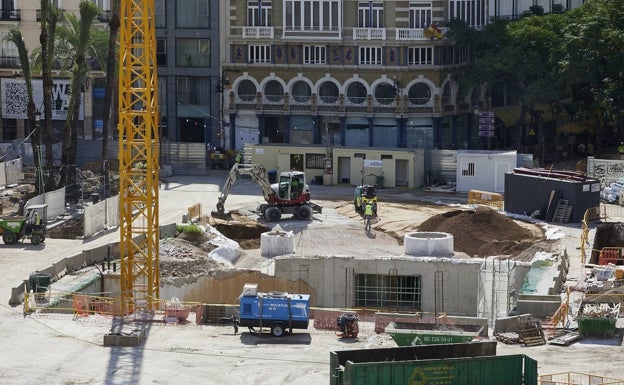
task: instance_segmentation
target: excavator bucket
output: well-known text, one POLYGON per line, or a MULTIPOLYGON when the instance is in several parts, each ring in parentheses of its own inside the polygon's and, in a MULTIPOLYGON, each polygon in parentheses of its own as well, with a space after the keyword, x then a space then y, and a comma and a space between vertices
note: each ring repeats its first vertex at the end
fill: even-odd
POLYGON ((218 202, 215 210, 211 212, 211 217, 226 220, 232 220, 232 217, 230 212, 226 212, 224 206, 224 199, 221 197, 218 202))
POLYGON ((229 221, 233 219, 231 213, 229 212, 215 210, 211 212, 211 216, 214 218, 220 219, 227 220, 229 221))

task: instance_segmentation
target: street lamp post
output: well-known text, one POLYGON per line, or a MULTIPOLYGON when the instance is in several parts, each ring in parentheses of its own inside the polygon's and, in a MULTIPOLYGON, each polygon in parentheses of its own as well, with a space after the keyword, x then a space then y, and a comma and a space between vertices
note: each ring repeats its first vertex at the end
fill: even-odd
POLYGON ((399 114, 400 119, 398 124, 399 138, 399 146, 401 146, 405 140, 403 132, 403 104, 402 95, 401 80, 395 76, 393 79, 393 86, 395 97, 397 101, 397 107, 399 114))
POLYGON ((37 180, 39 185, 39 192, 40 194, 45 192, 44 178, 43 175, 43 133, 40 124, 40 113, 36 111, 35 116, 35 127, 38 132, 39 139, 38 154, 37 153, 38 159, 38 176, 37 180))
POLYGON ((229 83, 229 79, 224 77, 225 69, 222 73, 221 79, 219 77, 219 82, 216 87, 217 93, 220 93, 220 101, 219 134, 219 145, 225 149, 225 129, 224 114, 225 96, 226 88, 229 83))
MULTIPOLYGON (((479 109, 479 105, 476 101, 473 106, 473 111, 475 118, 475 128, 479 134, 480 137, 479 118, 480 111, 479 109)), ((468 140, 472 141, 472 138, 468 138, 468 140)))

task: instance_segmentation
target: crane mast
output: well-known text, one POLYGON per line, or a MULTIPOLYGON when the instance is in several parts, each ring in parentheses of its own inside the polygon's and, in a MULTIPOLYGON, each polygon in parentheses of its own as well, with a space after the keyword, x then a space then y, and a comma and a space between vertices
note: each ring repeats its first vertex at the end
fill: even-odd
POLYGON ((119 162, 120 218, 121 314, 133 313, 138 306, 154 311, 158 305, 159 293, 159 247, 158 192, 159 170, 158 163, 159 155, 157 74, 154 0, 121 0, 120 16, 119 55, 119 162))

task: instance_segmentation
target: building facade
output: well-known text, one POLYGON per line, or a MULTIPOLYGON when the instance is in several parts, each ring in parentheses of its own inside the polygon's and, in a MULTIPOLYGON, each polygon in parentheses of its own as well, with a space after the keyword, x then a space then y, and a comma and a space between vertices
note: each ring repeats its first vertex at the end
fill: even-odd
MULTIPOLYGON (((157 56, 159 83, 159 106, 161 117, 161 134, 164 139, 177 142, 206 142, 217 141, 220 124, 219 112, 221 99, 215 89, 220 82, 219 57, 219 3, 206 0, 178 0, 172 1, 154 0, 157 43, 157 56)), ((19 83, 21 78, 21 67, 16 46, 4 39, 12 28, 20 28, 30 53, 39 46, 41 12, 39 0, 2 0, 0 4, 0 38, 2 42, 2 50, 0 58, 0 76, 7 83, 19 83)), ((95 70, 90 73, 91 79, 83 94, 83 109, 80 131, 82 139, 101 139, 105 80, 103 71, 95 70)), ((24 138, 27 134, 25 130, 26 115, 18 113, 13 114, 7 113, 7 106, 23 105, 23 99, 6 89, 0 133, 0 140, 11 140, 24 138)), ((91 0, 103 10, 95 24, 95 28, 106 28, 111 15, 111 0, 91 0)), ((79 0, 52 0, 58 9, 78 15, 79 0)), ((67 75, 58 70, 54 72, 55 86, 60 87, 59 98, 67 96, 61 91, 69 89, 63 85, 70 83, 67 75)), ((56 130, 60 130, 65 119, 60 112, 53 119, 56 130)), ((114 108, 110 128, 111 136, 116 137, 115 125, 117 112, 114 108)), ((38 74, 34 73, 35 98, 37 100, 38 74)), ((61 99, 59 106, 64 104, 61 99)))
MULTIPOLYGON (((323 144, 352 147, 419 148, 471 148, 480 142, 474 116, 475 109, 490 108, 483 89, 476 89, 466 98, 459 98, 457 85, 452 80, 452 74, 467 64, 469 54, 444 37, 444 24, 451 19, 461 19, 476 30, 485 26, 493 16, 515 18, 533 5, 541 5, 546 12, 554 8, 553 1, 448 0, 410 1, 277 0, 227 0, 222 9, 222 69, 225 94, 223 106, 224 118, 224 143, 231 148, 241 148, 243 143, 323 144)), ((570 8, 579 5, 567 0, 562 6, 570 8)))
MULTIPOLYGON (((451 19, 462 19, 474 28, 482 28, 493 17, 516 18, 533 5, 539 5, 548 13, 558 4, 567 9, 580 6, 584 0, 511 0, 400 0, 396 1, 292 0, 154 0, 162 139, 171 143, 193 143, 205 149, 207 144, 241 150, 244 143, 311 144, 351 147, 416 148, 475 148, 479 141, 474 114, 475 109, 490 107, 484 90, 475 90, 467 98, 461 98, 451 76, 466 65, 468 54, 444 36, 444 24, 451 19)), ((40 23, 40 0, 2 0, 0 4, 0 37, 3 43, 0 58, 0 78, 19 79, 21 70, 16 47, 4 39, 12 27, 21 29, 30 52, 39 45, 40 23)), ((85 89, 80 134, 85 139, 99 139, 102 131, 104 73, 96 70, 91 74, 92 80, 85 89)), ((25 138, 25 116, 7 114, 4 107, 0 127, 0 140, 25 138)), ((103 10, 97 25, 106 29, 113 0, 92 0, 103 10)), ((57 8, 77 14, 79 0, 52 0, 57 8)), ((2 103, 16 106, 20 103, 9 90, 2 103)), ((115 135, 116 110, 109 130, 115 135)), ((62 114, 53 123, 60 129, 63 123, 62 114)), ((54 78, 68 80, 57 70, 54 78)))

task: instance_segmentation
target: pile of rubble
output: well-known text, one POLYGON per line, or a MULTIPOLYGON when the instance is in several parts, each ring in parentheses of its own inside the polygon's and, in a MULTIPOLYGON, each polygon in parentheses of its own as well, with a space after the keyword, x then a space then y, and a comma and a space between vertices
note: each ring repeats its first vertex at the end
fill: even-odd
POLYGON ((11 185, 4 187, 0 187, 0 215, 5 216, 12 216, 20 214, 20 206, 23 206, 28 199, 35 195, 35 189, 34 185, 28 184, 20 184, 18 185, 11 185))

